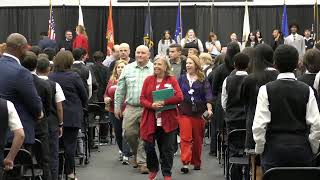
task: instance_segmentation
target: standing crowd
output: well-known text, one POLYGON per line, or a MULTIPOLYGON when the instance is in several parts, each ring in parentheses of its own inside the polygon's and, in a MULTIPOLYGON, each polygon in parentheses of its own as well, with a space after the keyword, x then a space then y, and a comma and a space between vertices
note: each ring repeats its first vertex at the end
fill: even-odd
MULTIPOLYGON (((84 27, 80 25, 76 27, 77 36, 73 40, 72 31, 65 31, 66 39, 58 43, 48 38, 46 33, 41 33, 41 39, 37 46, 29 46, 25 37, 17 33, 9 34, 6 43, 0 45, 0 160, 1 164, 0 175, 14 168, 14 159, 21 147, 36 155, 33 147, 37 138, 41 143, 42 158, 40 163, 43 170, 43 178, 47 180, 57 180, 59 175, 59 149, 64 149, 65 162, 64 166, 67 179, 78 179, 75 175, 75 155, 83 154, 83 150, 77 146, 85 128, 89 128, 89 147, 94 148, 95 126, 84 126, 86 120, 84 110, 92 103, 105 102, 105 114, 102 118, 109 117, 119 150, 119 159, 123 165, 131 164, 143 174, 149 174, 148 179, 155 180, 160 169, 165 180, 171 180, 174 155, 180 150, 181 173, 188 174, 191 164, 196 172, 202 168, 202 148, 206 127, 211 133, 210 156, 217 156, 221 145, 220 141, 236 130, 245 129, 245 144, 229 144, 230 156, 250 155, 253 165, 260 167, 261 174, 274 167, 297 166, 307 167, 314 166, 313 161, 319 151, 320 135, 320 118, 318 104, 319 99, 318 95, 320 76, 320 46, 312 39, 310 30, 305 30, 304 37, 298 34, 299 27, 296 23, 290 26, 291 35, 285 38, 277 28, 273 32, 273 42, 269 45, 265 43, 259 30, 252 32, 243 44, 239 42, 235 33, 230 34, 230 42, 226 47, 222 46, 216 34, 211 31, 204 45, 191 28, 180 42, 176 42, 172 39, 170 31, 166 30, 158 44, 158 55, 152 59, 148 46, 142 45, 138 46, 134 53, 135 60, 130 55, 130 45, 126 43, 113 46, 112 51, 106 58, 101 51, 94 52, 91 58, 87 35, 84 27)), ((232 180, 242 178, 242 168, 235 165, 230 169, 232 180)), ((101 123, 99 133, 106 134, 109 129, 101 123)))

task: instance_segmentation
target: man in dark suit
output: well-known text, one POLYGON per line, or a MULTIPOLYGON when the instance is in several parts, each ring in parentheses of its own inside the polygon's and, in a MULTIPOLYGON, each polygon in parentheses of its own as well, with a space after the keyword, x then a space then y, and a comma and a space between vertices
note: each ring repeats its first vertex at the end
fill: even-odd
POLYGON ((38 45, 41 49, 42 50, 46 49, 47 48, 51 48, 55 50, 57 49, 57 45, 55 40, 51 40, 48 36, 48 33, 46 32, 41 32, 40 35, 41 39, 38 43, 38 45))
POLYGON ((50 164, 49 140, 48 133, 48 123, 47 118, 50 114, 50 109, 51 105, 52 97, 51 85, 46 81, 42 79, 39 78, 35 72, 35 71, 37 64, 37 57, 33 52, 29 51, 28 50, 25 57, 21 63, 24 67, 28 69, 32 74, 34 83, 37 91, 42 101, 44 112, 44 118, 37 122, 36 127, 35 134, 37 139, 39 139, 42 143, 41 142, 42 157, 36 157, 43 160, 40 161, 43 168, 44 175, 44 179, 48 180, 52 179, 51 175, 50 164))
POLYGON ((73 36, 72 31, 68 30, 66 30, 65 33, 65 40, 60 42, 59 44, 59 48, 60 52, 62 50, 68 50, 72 52, 73 38, 73 36))
MULTIPOLYGON (((13 33, 8 37, 6 41, 7 47, 6 51, 0 59, 0 70, 1 74, 0 79, 0 97, 9 100, 13 103, 16 108, 21 121, 24 128, 25 134, 25 144, 33 144, 35 139, 35 134, 34 130, 35 126, 35 122, 39 119, 43 117, 42 107, 42 103, 40 98, 36 90, 31 73, 25 68, 20 65, 20 60, 18 59, 23 59, 26 53, 27 49, 27 42, 26 38, 22 35, 17 33, 13 33)), ((9 142, 13 141, 12 140, 12 134, 9 134, 9 142)))

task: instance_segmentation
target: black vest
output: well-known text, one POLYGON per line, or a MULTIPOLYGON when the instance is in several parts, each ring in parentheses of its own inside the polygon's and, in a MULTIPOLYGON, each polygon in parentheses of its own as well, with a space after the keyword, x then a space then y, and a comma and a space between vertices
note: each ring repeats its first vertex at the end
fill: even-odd
POLYGON ((299 81, 293 80, 277 80, 267 84, 266 87, 268 96, 269 106, 269 110, 271 113, 271 121, 268 125, 266 135, 266 140, 267 142, 271 140, 274 142, 293 141, 299 143, 299 142, 303 143, 307 140, 308 127, 306 123, 306 111, 307 105, 309 98, 309 88, 306 84, 299 81))
POLYGON ((89 71, 88 67, 87 67, 82 63, 76 63, 72 65, 72 70, 73 70, 78 73, 82 80, 86 90, 87 94, 89 93, 89 87, 87 81, 89 77, 89 71))
POLYGON ((51 103, 52 101, 50 108, 50 114, 47 118, 48 122, 48 128, 53 130, 58 129, 59 125, 57 113, 56 104, 56 100, 55 96, 56 92, 56 82, 49 80, 47 80, 49 83, 51 87, 52 95, 52 99, 51 103))
POLYGON ((4 149, 6 145, 7 140, 8 126, 8 114, 7 101, 3 99, 0 98, 0 161, 1 163, 0 168, 2 168, 3 156, 4 149))
POLYGON ((243 103, 241 100, 241 89, 243 81, 243 79, 248 75, 229 75, 226 80, 226 91, 228 95, 228 97, 226 107, 226 122, 241 121, 245 124, 246 117, 243 103))
POLYGON ((194 48, 198 50, 199 51, 198 39, 196 39, 190 42, 186 42, 184 48, 194 48))

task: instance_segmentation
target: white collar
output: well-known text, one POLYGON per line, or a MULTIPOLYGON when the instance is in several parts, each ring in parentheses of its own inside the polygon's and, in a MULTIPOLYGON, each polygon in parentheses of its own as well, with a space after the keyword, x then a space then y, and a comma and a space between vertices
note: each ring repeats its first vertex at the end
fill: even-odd
POLYGON ((307 70, 306 70, 305 74, 318 74, 316 73, 312 73, 307 70))
POLYGON ((31 70, 31 74, 38 76, 36 73, 36 70, 32 71, 31 70))
POLYGON ((236 71, 235 75, 242 76, 247 75, 249 74, 245 71, 236 71))
POLYGON ((313 38, 310 37, 308 38, 305 37, 303 38, 308 41, 313 38))
POLYGON ((82 61, 74 61, 73 64, 86 64, 82 61))
POLYGON ((7 56, 12 58, 16 60, 17 61, 19 65, 21 65, 20 61, 17 57, 7 53, 3 53, 3 56, 7 56))
POLYGON ((272 67, 268 67, 264 70, 269 71, 278 71, 274 68, 272 67))
POLYGON ((46 76, 38 75, 39 78, 44 80, 48 80, 48 77, 46 76))
POLYGON ((297 80, 294 74, 295 73, 289 72, 285 72, 287 73, 280 73, 277 77, 277 79, 292 79, 297 80))

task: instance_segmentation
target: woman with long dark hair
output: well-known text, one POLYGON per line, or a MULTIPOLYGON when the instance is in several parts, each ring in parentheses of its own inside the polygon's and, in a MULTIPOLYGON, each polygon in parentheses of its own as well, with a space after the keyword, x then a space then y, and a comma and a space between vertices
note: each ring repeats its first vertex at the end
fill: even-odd
POLYGON ((259 44, 263 44, 264 42, 262 34, 260 30, 256 30, 256 32, 254 33, 257 39, 258 43, 259 44))
POLYGON ((167 50, 168 50, 170 45, 176 43, 172 38, 171 34, 169 30, 165 30, 163 33, 162 39, 159 41, 158 46, 158 55, 165 56, 169 55, 167 54, 167 50))
POLYGON ((249 35, 245 45, 245 47, 256 47, 254 46, 258 45, 258 41, 257 37, 255 33, 251 32, 249 35))

